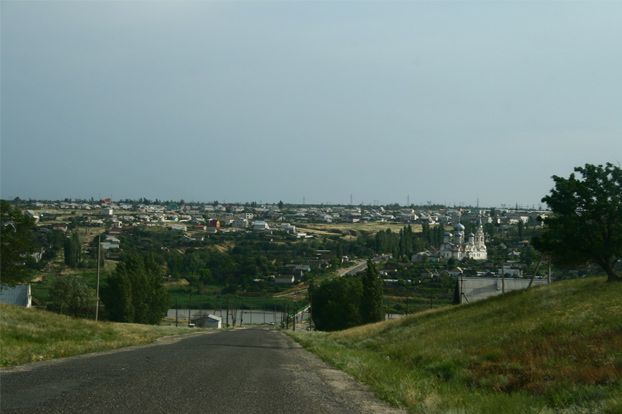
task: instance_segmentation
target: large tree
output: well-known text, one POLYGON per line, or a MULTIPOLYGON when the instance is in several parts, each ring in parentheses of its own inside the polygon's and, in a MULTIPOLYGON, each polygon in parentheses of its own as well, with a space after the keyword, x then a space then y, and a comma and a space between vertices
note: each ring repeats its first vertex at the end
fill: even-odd
POLYGON ((129 322, 149 324, 158 324, 161 320, 169 306, 168 293, 163 285, 163 280, 160 266, 156 263, 151 255, 130 255, 117 265, 114 273, 108 279, 107 284, 103 287, 101 296, 111 320, 121 322, 129 322))
POLYGON ((33 232, 34 219, 24 214, 18 209, 5 200, 0 200, 0 214, 1 218, 0 227, 0 243, 1 247, 0 256, 0 265, 1 283, 13 286, 17 284, 29 282, 31 278, 30 271, 26 264, 34 259, 29 255, 34 252, 32 236, 33 232))
POLYGON ((48 292, 58 306, 61 314, 65 311, 69 312, 72 316, 87 315, 94 302, 95 296, 95 291, 89 287, 81 276, 75 275, 57 275, 52 283, 48 292))
POLYGON ((622 169, 608 162, 605 166, 587 164, 583 167, 576 167, 568 178, 553 176, 555 186, 543 200, 550 207, 552 214, 544 219, 545 229, 533 239, 533 246, 541 252, 551 256, 553 260, 561 264, 581 265, 592 262, 600 266, 606 273, 609 281, 622 281, 622 274, 616 272, 616 265, 622 256, 622 169))
POLYGON ((362 295, 362 285, 361 280, 349 277, 341 277, 323 282, 320 286, 311 286, 310 291, 312 303, 312 317, 316 330, 327 331, 333 331, 347 329, 361 324, 361 320, 360 307, 362 295))

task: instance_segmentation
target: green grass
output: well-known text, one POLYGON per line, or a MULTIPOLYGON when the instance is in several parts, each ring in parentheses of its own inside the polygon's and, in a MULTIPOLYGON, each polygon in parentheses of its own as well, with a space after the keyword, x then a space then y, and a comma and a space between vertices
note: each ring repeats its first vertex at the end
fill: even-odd
POLYGON ((79 319, 42 310, 24 308, 0 303, 0 366, 9 366, 119 348, 129 346, 152 343, 157 339, 161 337, 188 333, 188 328, 183 328, 102 322, 96 322, 92 320, 79 319))
POLYGON ((293 336, 304 346, 319 355, 326 361, 369 385, 382 398, 411 412, 432 413, 461 412, 474 413, 587 412, 622 413, 622 284, 606 284, 603 278, 589 278, 558 283, 525 291, 520 291, 458 307, 448 307, 403 318, 333 333, 296 331, 293 336))

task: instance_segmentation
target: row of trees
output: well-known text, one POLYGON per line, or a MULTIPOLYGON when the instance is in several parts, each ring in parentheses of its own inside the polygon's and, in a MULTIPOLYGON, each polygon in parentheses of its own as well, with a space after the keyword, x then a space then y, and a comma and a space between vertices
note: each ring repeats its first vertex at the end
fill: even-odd
POLYGON ((424 223, 422 229, 422 233, 414 233, 411 225, 404 226, 397 234, 388 229, 384 231, 379 231, 374 237, 374 250, 379 253, 390 253, 395 257, 409 257, 416 253, 423 251, 431 246, 437 247, 442 243, 444 234, 444 228, 442 225, 430 227, 428 223, 424 223))
POLYGON ((316 329, 324 331, 332 331, 345 329, 355 326, 384 320, 383 299, 383 289, 382 280, 371 258, 367 263, 367 270, 362 278, 352 277, 345 277, 337 278, 324 282, 319 287, 312 284, 309 290, 312 306, 312 316, 316 329))
POLYGON ((163 284, 162 268, 155 261, 151 255, 128 255, 117 265, 115 271, 109 277, 106 285, 102 288, 101 297, 106 307, 107 313, 111 321, 150 324, 158 324, 169 308, 168 293, 163 284))

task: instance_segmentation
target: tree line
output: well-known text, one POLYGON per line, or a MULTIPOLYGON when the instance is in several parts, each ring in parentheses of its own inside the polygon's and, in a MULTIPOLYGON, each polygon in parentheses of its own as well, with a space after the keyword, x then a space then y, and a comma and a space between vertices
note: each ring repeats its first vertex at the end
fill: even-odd
POLYGON ((347 329, 359 325, 377 322, 384 320, 383 297, 383 282, 373 261, 370 258, 367 262, 367 269, 363 277, 353 277, 349 276, 328 280, 319 285, 311 284, 309 291, 311 302, 311 310, 313 322, 317 330, 326 331, 331 331, 347 329))

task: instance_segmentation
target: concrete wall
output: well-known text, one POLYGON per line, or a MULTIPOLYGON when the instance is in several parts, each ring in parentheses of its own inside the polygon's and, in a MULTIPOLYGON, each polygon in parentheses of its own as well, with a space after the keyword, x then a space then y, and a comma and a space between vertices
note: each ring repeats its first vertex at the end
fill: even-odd
POLYGON ((10 286, 2 285, 0 288, 0 302, 6 303, 19 306, 30 308, 32 304, 31 290, 30 285, 19 285, 11 287, 10 286))
MULTIPOLYGON (((462 278, 458 277, 458 288, 460 291, 461 303, 466 303, 502 294, 503 289, 506 293, 515 290, 527 289, 530 279, 526 278, 505 278, 504 282, 504 290, 502 284, 502 278, 464 277, 462 278)), ((547 284, 546 279, 535 279, 531 287, 547 284)))

